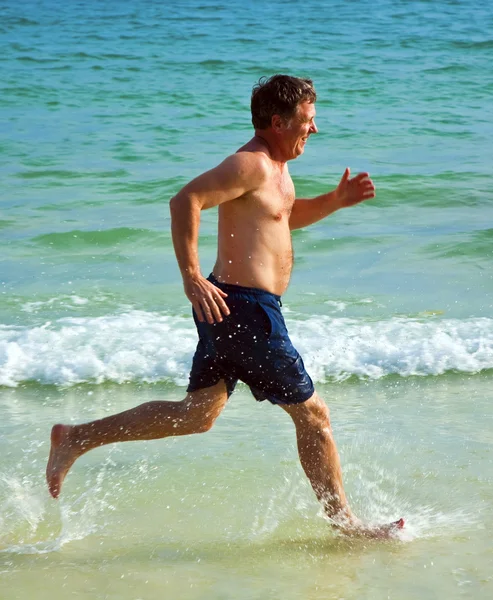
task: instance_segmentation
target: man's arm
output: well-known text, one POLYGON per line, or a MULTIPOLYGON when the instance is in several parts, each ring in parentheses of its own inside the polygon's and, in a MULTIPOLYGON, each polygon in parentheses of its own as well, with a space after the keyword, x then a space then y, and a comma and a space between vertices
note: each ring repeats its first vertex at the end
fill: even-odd
POLYGON ((198 251, 198 242, 201 211, 238 198, 258 187, 262 181, 265 171, 261 157, 253 153, 240 152, 229 157, 215 168, 199 176, 186 185, 170 202, 172 239, 178 263, 183 279, 185 293, 192 304, 199 320, 211 323, 222 321, 222 316, 230 313, 224 301, 226 294, 201 275, 198 251))
POLYGON ((289 221, 290 230, 306 227, 326 217, 337 210, 341 208, 352 206, 361 202, 375 197, 375 186, 369 177, 369 173, 361 173, 350 179, 350 170, 348 167, 344 173, 338 186, 335 190, 311 199, 297 199, 293 206, 289 221))

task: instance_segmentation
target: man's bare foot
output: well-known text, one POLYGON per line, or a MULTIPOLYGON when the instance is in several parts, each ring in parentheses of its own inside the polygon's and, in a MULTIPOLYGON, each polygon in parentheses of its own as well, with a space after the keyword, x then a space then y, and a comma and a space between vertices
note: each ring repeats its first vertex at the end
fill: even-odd
POLYGON ((64 478, 72 465, 81 454, 80 450, 78 451, 71 445, 69 437, 72 426, 59 424, 53 426, 51 433, 51 447, 46 472, 46 477, 50 494, 55 498, 58 498, 64 478))
POLYGON ((360 537, 371 539, 378 539, 387 540, 396 538, 399 531, 403 529, 406 521, 402 518, 398 520, 384 525, 367 525, 357 520, 350 523, 346 522, 336 523, 338 522, 333 522, 333 526, 341 533, 346 536, 355 538, 360 537))

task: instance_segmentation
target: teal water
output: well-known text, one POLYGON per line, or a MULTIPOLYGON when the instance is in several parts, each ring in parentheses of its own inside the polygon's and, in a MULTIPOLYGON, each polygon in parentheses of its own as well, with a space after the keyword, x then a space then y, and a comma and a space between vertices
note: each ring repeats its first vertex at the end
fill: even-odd
MULTIPOLYGON (((150 1, 15 2, 0 2, 0 169, 2 184, 0 211, 0 597, 63 598, 69 593, 86 598, 266 598, 391 598, 491 597, 491 540, 483 524, 492 516, 493 200, 490 181, 493 122, 493 10, 487 1, 276 2, 192 0, 171 4, 150 1), (250 137, 249 95, 257 78, 278 72, 309 76, 316 84, 318 135, 311 138, 303 156, 290 164, 298 196, 312 197, 336 186, 345 167, 370 172, 377 187, 377 199, 294 233, 295 270, 283 302, 287 324, 313 378, 331 408, 352 503, 368 520, 407 517, 408 536, 395 545, 347 545, 327 529, 297 464, 292 427, 276 409, 256 404, 243 387, 234 395, 214 431, 200 438, 99 450, 84 458, 67 480, 66 495, 55 505, 47 496, 42 477, 50 425, 55 421, 77 422, 126 408, 152 398, 182 398, 197 338, 170 242, 168 200, 191 178, 221 161, 250 137), (56 585, 64 577, 70 592, 56 585)), ((209 273, 215 257, 216 212, 204 212, 200 246, 203 273, 209 273)))

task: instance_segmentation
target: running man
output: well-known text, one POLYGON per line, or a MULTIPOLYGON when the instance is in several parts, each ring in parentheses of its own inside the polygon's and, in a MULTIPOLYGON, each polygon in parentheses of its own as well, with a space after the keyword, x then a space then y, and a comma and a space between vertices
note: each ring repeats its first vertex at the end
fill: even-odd
POLYGON ((351 177, 347 167, 336 189, 312 199, 297 199, 287 163, 301 155, 310 136, 318 131, 315 122, 316 94, 311 80, 277 74, 269 79, 262 78, 253 90, 251 101, 252 121, 255 133, 252 139, 218 166, 190 181, 170 202, 173 241, 186 295, 191 303, 199 337, 186 396, 181 402, 159 401, 149 402, 127 411, 82 425, 54 425, 51 435, 51 450, 46 473, 50 495, 58 497, 65 476, 76 459, 93 448, 116 442, 156 439, 208 431, 222 411, 238 380, 245 381, 258 401, 267 400, 288 412, 295 425, 300 462, 330 521, 345 534, 387 538, 404 525, 403 520, 377 527, 365 526, 351 511, 344 491, 339 457, 332 433, 327 406, 316 392, 300 356, 290 341, 280 308, 282 295, 287 290, 293 263, 291 230, 309 226, 341 208, 353 206, 375 196, 375 188, 367 172, 351 177), (215 206, 219 212, 217 261, 210 276, 204 277, 199 267, 198 242, 201 211, 215 206))

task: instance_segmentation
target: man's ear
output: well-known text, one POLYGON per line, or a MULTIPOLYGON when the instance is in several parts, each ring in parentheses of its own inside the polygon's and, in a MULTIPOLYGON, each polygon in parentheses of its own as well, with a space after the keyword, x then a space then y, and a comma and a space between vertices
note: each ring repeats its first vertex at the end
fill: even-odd
POLYGON ((284 126, 284 122, 280 115, 276 114, 272 116, 271 122, 271 126, 274 132, 276 133, 280 133, 284 126))

